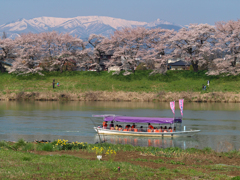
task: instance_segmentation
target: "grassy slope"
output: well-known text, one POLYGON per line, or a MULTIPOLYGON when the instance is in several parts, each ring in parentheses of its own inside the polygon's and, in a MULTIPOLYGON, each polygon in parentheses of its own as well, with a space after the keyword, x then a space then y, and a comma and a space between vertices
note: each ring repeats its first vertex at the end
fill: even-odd
POLYGON ((168 71, 166 75, 162 75, 158 74, 153 76, 148 76, 150 71, 136 71, 135 75, 126 76, 120 75, 116 75, 112 76, 111 73, 106 72, 102 72, 99 74, 96 72, 67 72, 61 73, 57 72, 45 73, 45 76, 34 75, 23 77, 16 76, 8 74, 0 74, 0 89, 3 93, 20 92, 25 91, 30 92, 34 91, 41 92, 47 92, 52 91, 59 92, 63 91, 67 92, 92 91, 114 91, 137 92, 158 92, 162 91, 169 92, 176 92, 187 91, 198 92, 202 91, 202 84, 206 84, 208 79, 210 82, 210 86, 206 92, 234 92, 238 93, 240 88, 240 76, 230 76, 226 77, 214 76, 206 76, 204 70, 197 73, 189 71, 168 71), (54 78, 56 82, 60 82, 60 87, 53 90, 52 87, 52 81, 54 78))
MULTIPOLYGON (((225 165, 230 163, 224 160, 232 159, 236 164, 239 159, 239 152, 235 151, 226 153, 217 153, 208 148, 202 150, 194 149, 194 148, 183 150, 179 148, 170 148, 164 149, 152 147, 136 147, 129 145, 121 145, 103 144, 103 148, 106 149, 110 148, 117 151, 117 155, 116 160, 112 161, 108 160, 100 161, 96 160, 96 156, 91 149, 95 146, 100 147, 100 144, 94 145, 87 145, 87 149, 74 151, 62 151, 46 152, 45 155, 37 155, 37 153, 44 154, 43 150, 39 151, 30 151, 31 153, 27 152, 27 148, 23 149, 30 143, 23 145, 17 151, 10 150, 9 146, 2 146, 7 143, 1 141, 0 156, 1 168, 0 175, 0 179, 94 179, 175 179, 179 178, 186 179, 230 179, 238 174, 240 166, 233 166, 229 165, 225 166, 219 165, 222 161, 219 162, 215 159, 223 159, 225 165), (128 156, 127 159, 122 159, 123 156, 128 156), (118 172, 118 167, 121 167, 121 172, 118 172), (126 152, 131 155, 131 156, 126 155, 126 152), (75 154, 74 156, 68 155, 69 154, 75 154), (190 157, 191 161, 187 161, 190 157)), ((48 146, 51 144, 35 144, 35 148, 40 147, 48 146)))

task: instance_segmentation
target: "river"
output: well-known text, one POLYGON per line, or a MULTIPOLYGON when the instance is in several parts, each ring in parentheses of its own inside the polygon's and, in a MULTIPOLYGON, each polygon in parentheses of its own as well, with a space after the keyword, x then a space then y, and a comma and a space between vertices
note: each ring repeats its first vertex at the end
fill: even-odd
MULTIPOLYGON (((0 101, 0 121, 1 125, 0 132, 0 140, 15 141, 22 138, 28 141, 41 140, 48 140, 52 141, 58 139, 66 139, 70 141, 75 141, 92 143, 99 142, 98 137, 93 129, 94 124, 102 124, 102 118, 92 118, 92 114, 112 114, 132 116, 167 117, 173 116, 168 103, 160 102, 155 103, 137 102, 75 102, 43 102, 39 101, 31 102, 19 102, 15 101, 11 102, 0 101)), ((184 110, 183 125, 190 129, 199 129, 202 131, 193 137, 154 138, 142 137, 110 136, 106 136, 102 137, 108 142, 113 143, 129 144, 141 146, 171 147, 190 148, 199 148, 210 147, 217 151, 240 150, 240 104, 234 103, 184 103, 184 110)), ((176 108, 176 116, 180 116, 180 112, 178 106, 176 108)))

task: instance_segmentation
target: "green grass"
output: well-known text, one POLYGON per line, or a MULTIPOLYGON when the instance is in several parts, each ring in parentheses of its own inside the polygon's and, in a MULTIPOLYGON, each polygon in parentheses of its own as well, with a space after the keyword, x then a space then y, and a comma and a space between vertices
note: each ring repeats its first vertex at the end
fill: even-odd
POLYGON ((96 72, 85 71, 79 72, 45 72, 45 76, 36 75, 22 76, 17 76, 5 73, 0 73, 0 81, 1 85, 0 89, 3 94, 14 92, 47 92, 51 91, 56 92, 66 92, 105 91, 116 91, 139 92, 170 92, 168 91, 175 92, 187 91, 196 92, 202 92, 202 84, 206 84, 208 79, 210 82, 210 86, 205 92, 239 92, 240 86, 240 75, 236 76, 209 76, 205 75, 205 71, 194 72, 190 71, 168 71, 165 75, 157 74, 152 76, 148 76, 151 71, 145 70, 147 71, 136 71, 136 73, 128 76, 124 76, 121 74, 112 76, 111 73, 104 71, 99 74, 96 72), (52 89, 52 79, 60 83, 60 87, 52 89))
POLYGON ((132 151, 136 153, 145 154, 142 158, 129 159, 129 161, 120 162, 108 160, 103 161, 93 160, 67 155, 52 155, 51 151, 57 151, 61 150, 52 148, 56 145, 57 141, 50 143, 43 143, 35 144, 26 142, 21 138, 17 143, 15 143, 0 141, 0 165, 1 169, 0 174, 0 179, 120 179, 174 179, 183 177, 183 179, 207 178, 212 179, 230 179, 230 177, 224 174, 219 174, 219 172, 223 172, 238 171, 239 166, 233 166, 217 164, 197 166, 186 165, 184 162, 172 159, 183 155, 187 155, 191 154, 196 155, 205 154, 209 154, 217 156, 227 156, 231 155, 235 157, 240 157, 239 151, 235 151, 220 153, 215 152, 209 148, 206 148, 202 150, 192 148, 184 150, 179 148, 167 148, 165 149, 153 147, 137 147, 129 145, 115 145, 106 143, 102 144, 84 144, 84 146, 79 147, 83 151, 76 151, 77 153, 86 152, 93 152, 92 147, 102 147, 105 149, 111 149, 117 151, 126 151, 126 153, 132 151), (31 152, 33 149, 41 151, 50 151, 47 155, 38 155, 31 152), (157 164, 159 168, 151 168, 144 165, 135 165, 139 162, 140 163, 157 164), (202 172, 198 167, 208 170, 210 172, 202 172), (165 154, 165 160, 158 157, 165 154), (148 159, 144 159, 148 153, 148 157, 155 157, 148 159), (120 167, 120 172, 118 172, 118 167, 120 167), (169 168, 173 166, 175 168, 169 168))
MULTIPOLYGON (((12 151, 0 149, 0 153, 1 167, 0 175, 1 179, 68 179, 114 179, 118 177, 122 179, 160 179, 158 178, 167 179, 174 179, 181 175, 186 175, 190 177, 200 176, 211 177, 216 177, 215 174, 210 176, 194 169, 190 170, 184 169, 168 169, 164 167, 157 169, 150 168, 132 164, 128 162, 115 162, 105 161, 91 160, 79 158, 73 156, 65 155, 48 155, 42 156, 31 153, 27 153, 16 151, 12 151), (120 172, 116 171, 119 166, 121 168, 120 172)), ((228 177, 222 175, 223 178, 228 179, 228 177)))
MULTIPOLYGON (((153 147, 145 147, 119 144, 102 143, 102 144, 91 144, 76 142, 74 146, 72 143, 68 143, 65 145, 56 145, 57 141, 55 141, 51 143, 40 143, 34 144, 25 142, 22 138, 15 143, 8 142, 4 141, 0 141, 0 148, 18 151, 16 150, 27 151, 35 150, 42 151, 48 151, 73 150, 83 149, 89 152, 96 152, 92 150, 95 147, 101 148, 101 147, 106 150, 109 149, 116 151, 116 152, 121 151, 127 152, 130 151, 139 152, 143 154, 153 155, 155 156, 171 158, 172 157, 181 157, 186 155, 195 154, 202 154, 200 155, 212 154, 218 156, 224 156, 229 158, 240 157, 240 151, 235 150, 227 152, 223 152, 219 153, 215 151, 208 147, 203 149, 199 149, 191 148, 183 149, 176 147, 165 148, 153 147), (58 147, 60 146, 61 148, 58 147)), ((152 161, 158 163, 160 163, 164 161, 160 159, 159 159, 152 161)), ((182 163, 171 161, 169 161, 169 163, 174 164, 180 164, 182 163)), ((196 159, 196 161, 201 161, 198 159, 196 159)), ((139 159, 140 162, 143 159, 139 159)))

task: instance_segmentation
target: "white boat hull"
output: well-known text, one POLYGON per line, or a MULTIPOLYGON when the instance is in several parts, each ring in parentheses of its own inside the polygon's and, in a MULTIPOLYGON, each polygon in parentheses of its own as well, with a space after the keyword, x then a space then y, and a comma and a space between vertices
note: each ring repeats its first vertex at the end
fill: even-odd
POLYGON ((122 131, 106 129, 95 127, 94 126, 94 130, 100 134, 117 135, 137 136, 155 137, 161 137, 170 136, 168 137, 177 136, 192 136, 197 133, 201 131, 199 130, 181 131, 173 132, 158 132, 160 133, 152 132, 142 132, 126 131, 122 131))

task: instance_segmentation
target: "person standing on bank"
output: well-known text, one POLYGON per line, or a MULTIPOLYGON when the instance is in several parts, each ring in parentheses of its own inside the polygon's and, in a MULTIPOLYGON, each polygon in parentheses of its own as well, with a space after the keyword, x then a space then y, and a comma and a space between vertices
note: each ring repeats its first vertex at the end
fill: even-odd
POLYGON ((59 85, 59 81, 57 84, 58 88, 60 84, 59 85))
POLYGON ((53 84, 53 90, 55 87, 55 79, 53 79, 52 86, 53 84))
POLYGON ((210 83, 209 79, 207 82, 208 88, 210 84, 210 83))

